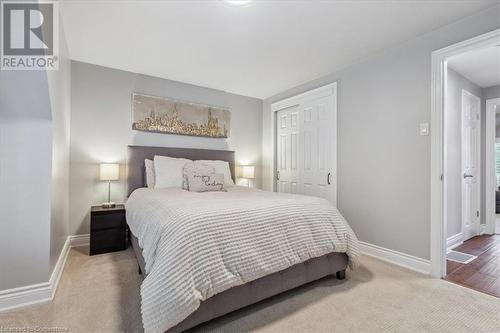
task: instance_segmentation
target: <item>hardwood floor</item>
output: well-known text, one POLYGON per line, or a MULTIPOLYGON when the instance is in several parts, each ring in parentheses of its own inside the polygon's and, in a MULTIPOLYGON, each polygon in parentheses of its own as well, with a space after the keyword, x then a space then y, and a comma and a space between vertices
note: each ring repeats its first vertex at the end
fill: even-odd
POLYGON ((478 258, 467 264, 463 264, 447 260, 447 273, 446 280, 498 297, 500 297, 500 235, 481 235, 470 239, 453 250, 477 256, 478 258))

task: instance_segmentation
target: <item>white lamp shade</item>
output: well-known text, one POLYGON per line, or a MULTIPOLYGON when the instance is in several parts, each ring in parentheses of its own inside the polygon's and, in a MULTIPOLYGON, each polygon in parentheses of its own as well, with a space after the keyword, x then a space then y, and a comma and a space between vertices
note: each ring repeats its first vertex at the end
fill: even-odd
POLYGON ((252 179, 256 178, 255 177, 255 167, 253 166, 242 166, 241 169, 241 178, 252 179))
POLYGON ((105 163, 101 164, 100 165, 100 180, 107 181, 114 180, 118 180, 119 178, 119 164, 105 163))

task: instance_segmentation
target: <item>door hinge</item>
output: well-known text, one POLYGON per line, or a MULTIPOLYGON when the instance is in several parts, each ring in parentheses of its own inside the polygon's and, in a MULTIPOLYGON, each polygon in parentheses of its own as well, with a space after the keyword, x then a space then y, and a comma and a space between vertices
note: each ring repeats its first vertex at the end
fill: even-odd
POLYGON ((442 173, 440 176, 440 180, 443 181, 444 180, 444 176, 442 173))

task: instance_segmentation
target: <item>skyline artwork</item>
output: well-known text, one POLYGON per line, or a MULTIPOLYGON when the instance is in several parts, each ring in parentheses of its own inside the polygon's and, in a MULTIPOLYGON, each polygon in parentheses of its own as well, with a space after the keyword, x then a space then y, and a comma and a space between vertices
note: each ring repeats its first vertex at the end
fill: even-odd
POLYGON ((230 111, 225 108, 180 101, 168 98, 145 95, 137 93, 133 93, 132 100, 132 129, 140 131, 170 134, 196 136, 215 138, 229 138, 230 134, 230 111))

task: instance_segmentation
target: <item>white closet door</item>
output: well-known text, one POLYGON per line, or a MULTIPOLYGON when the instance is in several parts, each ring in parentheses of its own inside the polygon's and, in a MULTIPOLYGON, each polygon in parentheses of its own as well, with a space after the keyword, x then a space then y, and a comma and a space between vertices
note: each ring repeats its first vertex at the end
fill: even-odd
POLYGON ((322 197, 336 204, 336 189, 332 178, 336 176, 333 172, 334 168, 334 152, 336 144, 334 137, 335 131, 333 123, 332 100, 331 96, 327 96, 305 102, 300 105, 302 122, 301 123, 302 149, 303 153, 301 157, 301 181, 303 185, 303 194, 322 197))
POLYGON ((293 97, 293 105, 284 103, 285 107, 276 111, 276 188, 278 192, 294 193, 322 197, 336 205, 336 138, 337 134, 336 121, 335 89, 329 94, 323 93, 319 94, 312 92, 302 96, 293 97))
POLYGON ((298 107, 294 107, 283 110, 277 112, 277 192, 294 193, 303 193, 299 188, 300 175, 298 162, 299 154, 299 111, 298 107))

